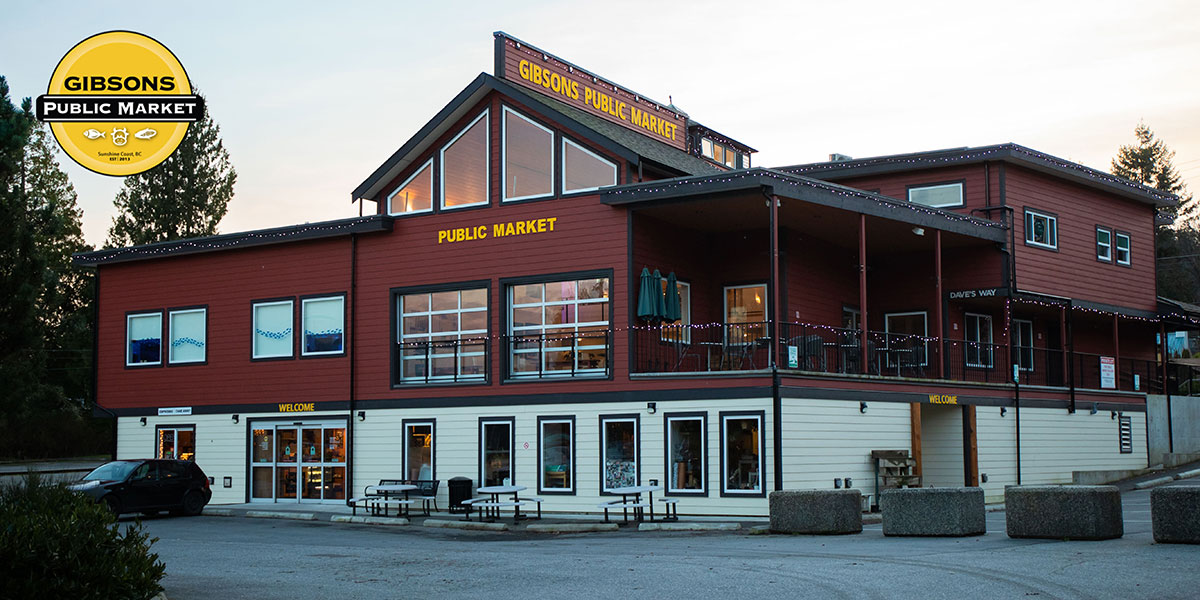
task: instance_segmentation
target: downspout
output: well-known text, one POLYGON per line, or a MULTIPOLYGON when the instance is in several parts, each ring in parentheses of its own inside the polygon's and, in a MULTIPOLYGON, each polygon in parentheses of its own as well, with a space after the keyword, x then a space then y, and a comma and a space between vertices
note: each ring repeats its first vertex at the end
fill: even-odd
MULTIPOLYGON (((346 490, 355 490, 353 483, 354 448, 356 441, 354 434, 354 426, 356 417, 355 390, 355 349, 357 342, 356 317, 357 285, 356 271, 357 253, 357 234, 351 233, 351 256, 349 318, 349 332, 348 363, 349 413, 347 423, 347 472, 346 477, 347 483, 346 490)), ((346 493, 346 502, 348 506, 353 493, 346 493)))
POLYGON ((779 258, 778 215, 779 201, 770 187, 764 187, 760 190, 766 198, 770 208, 770 258, 771 296, 769 357, 772 379, 772 420, 773 476, 774 490, 778 491, 783 489, 782 426, 782 410, 780 378, 778 369, 779 329, 780 300, 779 281, 779 258))

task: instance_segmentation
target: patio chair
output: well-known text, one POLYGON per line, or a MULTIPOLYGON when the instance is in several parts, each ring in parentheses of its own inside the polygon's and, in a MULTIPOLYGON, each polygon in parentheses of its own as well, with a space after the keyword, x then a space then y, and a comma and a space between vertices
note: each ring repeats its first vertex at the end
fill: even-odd
POLYGON ((416 480, 411 483, 419 487, 416 491, 418 497, 423 503, 423 511, 426 517, 430 515, 430 511, 429 507, 432 502, 434 511, 438 511, 437 502, 437 491, 441 480, 416 480))

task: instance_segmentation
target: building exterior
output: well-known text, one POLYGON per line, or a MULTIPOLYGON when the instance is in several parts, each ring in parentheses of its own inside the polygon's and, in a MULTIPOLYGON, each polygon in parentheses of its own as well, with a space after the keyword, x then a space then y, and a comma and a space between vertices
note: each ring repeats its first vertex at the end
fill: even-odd
POLYGON ((213 502, 340 502, 380 479, 472 478, 478 486, 510 480, 543 496, 547 511, 591 512, 613 487, 657 482, 685 514, 765 515, 770 490, 852 486, 874 495, 874 450, 905 450, 915 459, 923 486, 981 485, 992 500, 1009 484, 1069 482, 1072 470, 1146 467, 1146 396, 1163 386, 1157 343, 1161 327, 1153 254, 1156 209, 1176 201, 1169 195, 1011 143, 766 169, 750 165, 754 149, 702 125, 673 105, 660 104, 505 34, 496 33, 496 75, 481 74, 352 192, 369 216, 89 253, 76 258, 98 272, 96 390, 100 409, 118 419, 118 456, 175 455, 194 458, 215 481, 213 502))

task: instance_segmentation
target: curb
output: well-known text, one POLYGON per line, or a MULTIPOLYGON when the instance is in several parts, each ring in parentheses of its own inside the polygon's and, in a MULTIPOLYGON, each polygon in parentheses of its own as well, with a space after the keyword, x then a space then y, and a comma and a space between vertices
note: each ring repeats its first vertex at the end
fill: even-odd
POLYGON ((448 528, 468 530, 499 531, 508 531, 510 526, 506 523, 494 523, 467 521, 450 520, 432 519, 426 519, 422 524, 424 527, 439 528, 448 528))
POLYGON ((1200 469, 1195 469, 1187 471, 1181 472, 1174 475, 1174 479, 1180 480, 1181 479, 1185 479, 1193 477, 1200 475, 1200 469))
POLYGON ((315 521, 317 516, 313 513, 299 513, 275 511, 265 511, 249 510, 243 516, 250 518, 264 518, 279 519, 296 520, 315 521))
POLYGON ((1165 476, 1141 482, 1134 485, 1134 489, 1141 490, 1157 486, 1174 481, 1174 476, 1165 476))
POLYGON ((406 526, 410 524, 409 520, 405 518, 379 517, 371 516, 357 516, 335 515, 330 518, 330 522, 337 523, 351 523, 377 525, 406 526))
POLYGON ((770 535, 770 530, 768 525, 762 525, 751 527, 749 531, 748 530, 749 535, 770 535))
POLYGON ((639 531, 729 531, 740 530, 741 526, 739 523, 693 523, 687 522, 683 523, 675 522, 673 523, 641 523, 638 528, 639 531))
POLYGON ((235 512, 231 509, 215 508, 211 508, 205 507, 202 511, 202 516, 208 516, 231 517, 237 516, 235 512))
POLYGON ((614 523, 566 523, 562 524, 531 524, 526 527, 526 531, 538 533, 572 533, 605 532, 618 531, 618 524, 614 523))

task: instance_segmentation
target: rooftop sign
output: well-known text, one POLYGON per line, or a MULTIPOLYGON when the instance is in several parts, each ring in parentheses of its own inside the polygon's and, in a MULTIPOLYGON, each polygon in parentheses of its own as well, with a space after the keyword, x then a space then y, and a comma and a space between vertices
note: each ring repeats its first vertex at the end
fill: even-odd
POLYGON ((496 32, 496 76, 657 140, 686 151, 687 120, 685 115, 606 80, 563 60, 528 45, 501 32, 496 32))

